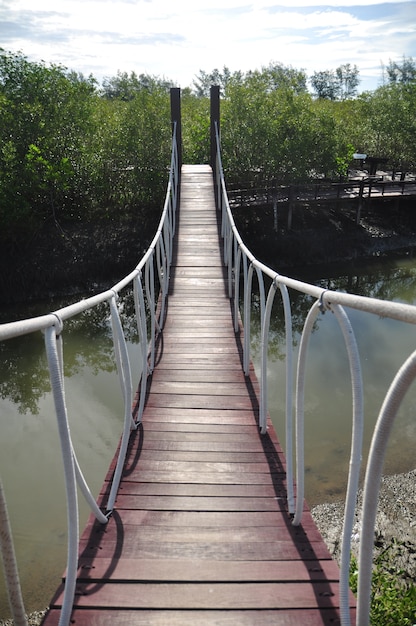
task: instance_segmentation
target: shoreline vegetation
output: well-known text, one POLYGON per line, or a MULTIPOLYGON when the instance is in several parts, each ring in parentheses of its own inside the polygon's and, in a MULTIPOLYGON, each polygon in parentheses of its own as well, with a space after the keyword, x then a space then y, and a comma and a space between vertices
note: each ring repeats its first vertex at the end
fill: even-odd
MULTIPOLYGON (((28 239, 27 235, 20 240, 5 244, 0 251, 0 265, 9 269, 0 276, 0 304, 11 305, 33 301, 89 293, 93 294, 108 288, 133 269, 146 250, 156 228, 159 215, 155 213, 144 229, 140 217, 125 217, 117 223, 112 220, 99 220, 87 223, 69 224, 61 223, 59 230, 51 221, 28 239)), ((273 210, 271 205, 257 205, 248 208, 236 205, 233 210, 237 227, 244 241, 259 260, 282 273, 302 273, 302 268, 347 261, 351 262, 390 256, 413 256, 416 249, 416 221, 414 211, 415 197, 401 199, 400 205, 375 199, 363 209, 361 223, 355 225, 355 201, 345 202, 338 208, 317 203, 299 203, 294 210, 293 228, 289 231, 281 227, 275 232, 273 225, 273 210)))
MULTIPOLYGON (((374 558, 390 550, 397 579, 404 584, 413 585, 416 578, 416 501, 414 497, 414 487, 416 480, 416 469, 406 473, 387 476, 383 476, 379 496, 379 506, 376 520, 374 558)), ((344 502, 338 501, 333 503, 321 504, 312 508, 311 513, 328 548, 334 559, 339 561, 343 518, 344 502)), ((352 546, 352 553, 354 557, 358 556, 360 532, 362 501, 363 490, 359 490, 356 511, 356 520, 354 528, 352 546)), ((40 626, 46 609, 32 612, 28 617, 28 626, 40 626)), ((0 626, 13 626, 14 622, 10 619, 0 620, 0 626)))

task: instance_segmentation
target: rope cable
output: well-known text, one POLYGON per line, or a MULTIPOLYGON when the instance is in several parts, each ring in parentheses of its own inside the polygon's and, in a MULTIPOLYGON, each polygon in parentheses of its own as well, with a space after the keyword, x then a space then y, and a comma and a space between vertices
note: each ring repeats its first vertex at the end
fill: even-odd
POLYGON ((357 626, 369 626, 371 595, 372 562, 373 558, 374 531, 382 472, 388 439, 402 401, 410 386, 416 378, 416 350, 407 359, 396 374, 384 399, 377 421, 372 438, 364 483, 361 537, 360 543, 358 573, 357 626))
POLYGON ((147 329, 145 305, 141 277, 139 274, 134 282, 134 298, 139 341, 141 348, 142 366, 142 370, 140 382, 140 396, 137 417, 137 423, 140 423, 142 419, 147 386, 148 370, 147 355, 148 351, 147 342, 147 329))
POLYGON ((49 372, 58 426, 64 470, 67 505, 68 542, 67 569, 63 602, 58 626, 68 626, 71 615, 76 583, 78 544, 78 505, 75 470, 72 446, 65 400, 62 382, 62 376, 56 341, 56 327, 50 326, 44 333, 49 372))
MULTIPOLYGON (((97 503, 90 490, 80 466, 73 445, 71 438, 71 444, 75 470, 76 479, 77 483, 80 488, 85 499, 98 522, 105 524, 108 522, 108 519, 100 509, 97 504, 97 503)), ((65 388, 63 346, 63 342, 62 333, 63 325, 61 320, 59 320, 61 325, 59 333, 56 337, 56 344, 60 376, 60 382, 63 395, 65 396, 65 388)))
POLYGON ((304 395, 305 381, 306 359, 310 338, 316 318, 319 312, 319 302, 315 301, 309 311, 303 327, 299 348, 297 374, 296 391, 296 479, 297 487, 296 506, 294 518, 292 523, 296 526, 300 524, 302 516, 304 496, 304 395))
MULTIPOLYGON (((333 310, 343 334, 348 356, 352 388, 352 434, 348 481, 347 487, 342 536, 340 578, 340 610, 342 626, 350 626, 349 593, 349 577, 351 542, 358 488, 361 463, 364 419, 363 398, 363 386, 359 353, 354 333, 349 319, 342 306, 338 305, 331 305, 331 310, 333 310)), ((324 291, 320 300, 320 309, 324 304, 324 291)))
POLYGON ((9 604, 15 626, 28 626, 20 582, 17 563, 12 535, 6 500, 2 481, 0 476, 0 551, 2 558, 3 567, 9 604))
POLYGON ((125 461, 131 430, 137 428, 136 424, 132 416, 132 386, 130 365, 127 347, 121 323, 115 296, 110 300, 110 304, 115 352, 118 353, 117 364, 119 368, 119 375, 123 392, 124 406, 124 424, 121 442, 116 466, 107 505, 107 512, 113 510, 125 461))

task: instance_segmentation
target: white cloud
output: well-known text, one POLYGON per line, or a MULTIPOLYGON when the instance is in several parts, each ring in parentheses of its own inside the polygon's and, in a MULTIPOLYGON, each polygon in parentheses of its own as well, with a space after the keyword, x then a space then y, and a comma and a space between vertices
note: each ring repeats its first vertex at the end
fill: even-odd
POLYGON ((416 55, 416 2, 392 2, 383 4, 376 0, 354 0, 353 6, 345 0, 331 0, 323 5, 314 0, 174 0, 37 0, 0 0, 0 45, 7 50, 21 50, 30 58, 62 64, 87 75, 91 73, 99 79, 113 75, 119 70, 151 73, 177 81, 182 86, 189 85, 200 69, 207 71, 226 65, 233 71, 255 69, 274 61, 305 69, 309 74, 322 69, 334 68, 343 63, 357 64, 363 79, 372 81, 371 88, 376 87, 375 78, 381 75, 381 63, 388 63, 389 59, 416 55))

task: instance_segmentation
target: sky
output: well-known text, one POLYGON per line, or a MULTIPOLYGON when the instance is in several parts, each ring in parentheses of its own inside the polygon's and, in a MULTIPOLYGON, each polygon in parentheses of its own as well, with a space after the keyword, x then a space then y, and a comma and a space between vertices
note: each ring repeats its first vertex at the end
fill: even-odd
POLYGON ((29 60, 62 65, 86 76, 92 75, 100 82, 116 75, 118 71, 149 74, 172 81, 179 87, 191 86, 200 71, 211 72, 214 68, 247 71, 278 63, 305 71, 309 78, 314 72, 333 69, 343 64, 358 65, 360 80, 359 91, 376 89, 383 81, 383 68, 391 61, 401 61, 403 56, 416 58, 416 0, 382 2, 375 0, 333 0, 325 5, 313 0, 0 0, 0 47, 9 52, 22 52, 29 60))

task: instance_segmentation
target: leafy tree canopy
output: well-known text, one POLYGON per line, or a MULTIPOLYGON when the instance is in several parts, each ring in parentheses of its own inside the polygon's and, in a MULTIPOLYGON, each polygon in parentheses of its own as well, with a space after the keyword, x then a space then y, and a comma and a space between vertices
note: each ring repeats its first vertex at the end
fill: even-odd
POLYGON ((317 97, 332 100, 342 100, 354 97, 357 93, 357 89, 360 81, 359 76, 359 71, 356 65, 352 67, 349 63, 340 66, 335 70, 326 70, 313 73, 310 82, 313 90, 317 97))
POLYGON ((391 84, 409 84, 416 83, 416 61, 411 57, 406 57, 404 55, 400 63, 390 60, 389 64, 386 69, 388 78, 391 84))
POLYGON ((133 71, 129 73, 118 71, 116 76, 104 79, 102 85, 102 95, 108 99, 119 99, 123 101, 132 101, 140 92, 145 91, 151 93, 159 91, 169 92, 170 88, 175 86, 174 83, 166 79, 148 74, 143 74, 138 75, 133 71))

